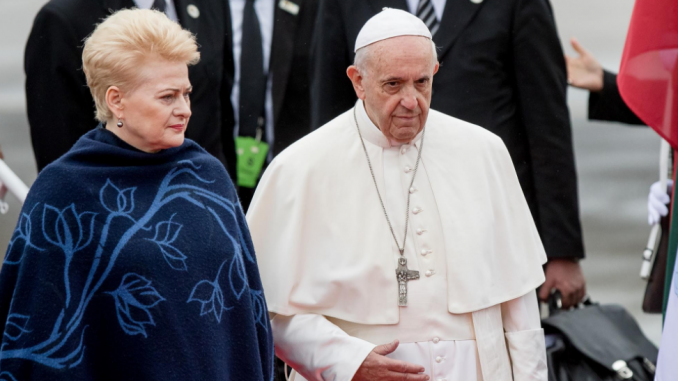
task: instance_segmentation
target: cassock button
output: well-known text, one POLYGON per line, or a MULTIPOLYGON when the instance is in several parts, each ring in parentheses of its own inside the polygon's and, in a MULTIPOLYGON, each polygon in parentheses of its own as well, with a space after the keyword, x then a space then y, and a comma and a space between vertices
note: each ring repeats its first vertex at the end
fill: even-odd
POLYGON ((412 211, 415 215, 420 213, 421 211, 422 213, 422 209, 418 208, 414 208, 412 211))
POLYGON ((423 249, 421 251, 421 255, 425 256, 433 252, 431 250, 423 249))
POLYGON ((411 187, 409 190, 409 193, 412 194, 416 192, 416 188, 415 187, 411 187))
POLYGON ((434 337, 432 340, 434 344, 435 344, 439 343, 440 339, 438 337, 434 337))
POLYGON ((431 277, 434 273, 434 271, 430 270, 429 270, 425 272, 425 274, 427 277, 431 277))
POLYGON ((401 150, 401 154, 403 155, 407 153, 408 150, 406 146, 403 146, 401 150))
POLYGON ((439 356, 435 358, 435 360, 437 363, 441 363, 442 362, 442 358, 439 356))
POLYGON ((417 235, 421 235, 427 230, 423 229, 419 228, 421 229, 417 229, 416 232, 417 235))
POLYGON ((404 169, 404 172, 407 173, 411 172, 413 170, 408 166, 407 165, 404 169))

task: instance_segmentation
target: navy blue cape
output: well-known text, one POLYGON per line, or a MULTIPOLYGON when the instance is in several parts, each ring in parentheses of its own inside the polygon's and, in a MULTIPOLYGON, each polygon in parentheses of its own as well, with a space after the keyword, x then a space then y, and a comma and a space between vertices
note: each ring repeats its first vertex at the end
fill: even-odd
POLYGON ((273 345, 267 309, 250 236, 234 187, 222 164, 189 139, 178 147, 151 154, 136 150, 102 127, 85 134, 68 153, 43 170, 31 189, 10 242, 0 274, 0 329, 3 333, 0 355, 0 380, 207 380, 270 381, 273 377, 273 345))

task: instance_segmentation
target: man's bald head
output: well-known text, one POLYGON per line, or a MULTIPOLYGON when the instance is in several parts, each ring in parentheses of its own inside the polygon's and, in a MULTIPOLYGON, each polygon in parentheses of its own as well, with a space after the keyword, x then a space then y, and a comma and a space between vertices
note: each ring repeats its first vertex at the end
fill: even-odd
POLYGON ((435 46, 429 38, 418 36, 400 36, 379 41, 359 49, 356 53, 355 64, 347 68, 347 73, 352 82, 357 95, 364 103, 368 115, 372 121, 382 132, 390 140, 402 143, 410 142, 424 127, 427 118, 431 100, 432 80, 439 67, 435 46))

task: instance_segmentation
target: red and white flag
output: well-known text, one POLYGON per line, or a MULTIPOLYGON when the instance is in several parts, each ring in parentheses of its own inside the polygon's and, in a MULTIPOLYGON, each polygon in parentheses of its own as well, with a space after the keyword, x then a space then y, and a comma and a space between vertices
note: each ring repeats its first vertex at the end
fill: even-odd
MULTIPOLYGON (((666 140, 674 149, 678 148, 678 0, 637 0, 632 15, 619 74, 617 79, 622 98, 634 113, 666 140)), ((678 381, 678 315, 678 275, 673 274, 673 283, 665 290, 669 295, 655 381, 678 381)), ((669 265, 672 269, 675 256, 670 254, 669 265)), ((672 219, 672 224, 678 223, 675 214, 672 219)), ((674 193, 674 203, 677 201, 674 193)))
POLYGON ((678 81, 678 67, 676 63, 678 56, 678 0, 637 0, 634 8, 618 77, 618 84, 623 99, 634 112, 638 116, 674 147, 678 148, 678 81))

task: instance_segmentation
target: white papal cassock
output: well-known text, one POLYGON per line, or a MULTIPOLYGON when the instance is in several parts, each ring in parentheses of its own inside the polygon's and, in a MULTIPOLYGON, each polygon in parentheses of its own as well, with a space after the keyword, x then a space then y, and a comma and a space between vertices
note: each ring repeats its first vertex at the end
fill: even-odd
POLYGON ((546 258, 507 151, 500 138, 483 129, 431 110, 427 121, 421 162, 413 187, 409 187, 423 135, 419 134, 411 144, 392 144, 370 120, 360 100, 354 108, 393 227, 401 243, 404 229, 407 192, 411 193, 408 240, 405 250, 409 268, 420 271, 420 279, 408 282, 408 307, 398 307, 398 288, 395 273, 399 253, 384 216, 350 110, 288 148, 274 160, 262 178, 247 215, 272 320, 276 353, 298 371, 294 380, 350 380, 374 346, 400 339, 401 345, 390 357, 422 365, 432 380, 461 381, 547 380, 545 352, 535 290, 543 281, 542 265, 546 258))

